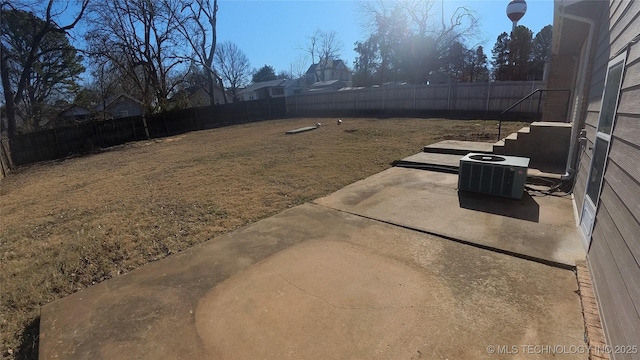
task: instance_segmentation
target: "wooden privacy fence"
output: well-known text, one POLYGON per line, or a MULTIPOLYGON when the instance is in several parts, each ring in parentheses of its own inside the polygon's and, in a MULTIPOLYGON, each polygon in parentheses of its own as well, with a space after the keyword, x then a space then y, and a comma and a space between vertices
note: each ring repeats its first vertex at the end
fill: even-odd
MULTIPOLYGON (((88 152, 93 149, 112 146, 132 141, 170 136, 186 132, 290 116, 311 115, 325 112, 337 112, 344 115, 356 114, 422 111, 471 112, 493 113, 498 114, 537 88, 545 88, 545 82, 493 82, 489 83, 467 83, 436 85, 401 85, 303 94, 294 96, 251 101, 171 111, 142 117, 133 117, 101 121, 14 136, 9 143, 4 140, 0 160, 12 159, 13 167, 40 161, 58 159, 76 153, 88 152)), ((544 94, 540 93, 516 106, 512 111, 525 114, 540 112, 539 104, 543 103, 544 94)))
MULTIPOLYGON (((536 89, 545 87, 547 83, 540 81, 529 81, 525 82, 496 82, 474 83, 459 83, 432 85, 393 85, 374 88, 367 88, 326 92, 308 93, 287 97, 287 112, 293 114, 339 111, 351 112, 384 111, 413 111, 417 110, 501 112, 511 105, 536 89)), ((540 113, 539 103, 543 102, 544 93, 520 104, 512 111, 522 113, 540 113)))
POLYGON ((269 99, 171 111, 142 117, 129 117, 81 124, 14 136, 9 143, 14 167, 39 161, 59 159, 71 154, 88 152, 95 148, 108 147, 132 141, 170 136, 190 131, 201 130, 277 118, 286 117, 286 104, 284 98, 269 99))

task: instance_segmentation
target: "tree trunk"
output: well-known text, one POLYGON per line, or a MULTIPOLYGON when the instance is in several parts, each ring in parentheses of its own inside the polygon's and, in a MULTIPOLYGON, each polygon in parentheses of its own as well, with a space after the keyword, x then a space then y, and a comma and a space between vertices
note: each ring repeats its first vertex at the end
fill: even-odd
POLYGON ((5 107, 7 119, 7 134, 10 139, 15 133, 15 126, 16 122, 15 115, 16 115, 15 111, 14 94, 11 88, 9 77, 9 71, 7 61, 8 54, 6 54, 4 46, 2 46, 0 52, 0 75, 2 83, 5 100, 5 107))

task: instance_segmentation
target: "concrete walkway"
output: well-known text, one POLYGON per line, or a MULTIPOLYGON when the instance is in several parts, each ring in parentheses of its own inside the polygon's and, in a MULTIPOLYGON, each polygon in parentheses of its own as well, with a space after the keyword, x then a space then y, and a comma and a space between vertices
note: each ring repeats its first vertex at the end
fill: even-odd
MULTIPOLYGON (((557 347, 584 346, 584 325, 574 272, 464 244, 327 207, 332 204, 344 204, 351 210, 367 209, 380 214, 388 195, 406 202, 402 188, 416 189, 416 199, 403 208, 394 204, 386 213, 411 224, 426 227, 430 218, 459 207, 455 197, 443 203, 439 196, 449 196, 453 178, 420 170, 391 169, 338 192, 313 204, 302 205, 146 266, 42 307, 40 351, 41 359, 329 359, 511 359, 516 358, 555 359, 554 354, 523 353, 525 344, 557 347), (492 346, 503 346, 510 354, 497 355, 486 350, 492 346), (428 203, 427 211, 416 207, 428 203), (432 198, 422 198, 430 191, 432 198)), ((488 235, 483 226, 501 230, 494 237, 518 233, 519 248, 544 241, 549 217, 564 219, 573 215, 564 208, 546 209, 547 203, 539 202, 538 222, 523 220, 509 224, 505 215, 469 216, 464 226, 456 225, 453 217, 435 230, 457 227, 480 237, 488 235)), ((578 255, 559 246, 535 247, 538 255, 568 262, 578 255)), ((587 359, 587 354, 562 354, 563 359, 587 359)), ((494 241, 496 245, 507 243, 506 239, 494 241)), ((563 230, 553 236, 562 237, 563 230)))

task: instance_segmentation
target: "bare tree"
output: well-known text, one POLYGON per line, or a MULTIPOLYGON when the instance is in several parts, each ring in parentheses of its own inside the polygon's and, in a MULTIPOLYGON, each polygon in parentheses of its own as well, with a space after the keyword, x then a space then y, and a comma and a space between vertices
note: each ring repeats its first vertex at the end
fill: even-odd
POLYGON ((176 52, 181 46, 178 29, 187 20, 179 15, 182 4, 180 0, 151 1, 147 0, 112 0, 105 2, 97 3, 91 7, 92 27, 86 36, 92 55, 103 58, 130 80, 136 88, 138 94, 148 111, 166 109, 169 94, 180 81, 171 76, 184 61, 184 56, 176 52))
POLYGON ((361 24, 370 34, 366 41, 356 43, 356 50, 360 53, 355 71, 366 77, 362 82, 410 81, 414 83, 423 83, 431 71, 438 70, 451 45, 476 36, 478 23, 473 11, 466 7, 458 7, 452 12, 446 12, 443 0, 404 0, 397 2, 379 0, 360 2, 361 24), (375 64, 374 74, 367 64, 375 64))
POLYGON ((324 31, 317 29, 312 35, 308 37, 309 43, 305 46, 297 48, 308 54, 311 59, 311 64, 318 64, 319 67, 315 74, 315 81, 320 81, 324 80, 324 72, 320 69, 327 67, 330 61, 340 57, 343 45, 335 31, 324 31))
POLYGON ((213 65, 216 51, 217 33, 216 29, 218 5, 217 0, 195 0, 194 3, 188 2, 180 9, 186 14, 188 21, 180 23, 179 30, 188 42, 193 51, 193 55, 188 59, 205 69, 209 96, 210 104, 214 104, 215 99, 214 88, 217 81, 223 90, 225 104, 227 102, 227 98, 222 79, 215 71, 213 65))
POLYGON ((327 32, 321 32, 319 51, 319 62, 327 62, 325 61, 336 59, 340 57, 343 45, 335 31, 331 31, 327 32))
POLYGON ((312 64, 320 63, 329 59, 339 58, 342 50, 343 45, 335 31, 324 31, 317 29, 313 34, 307 37, 308 41, 306 45, 297 47, 301 50, 309 55, 312 64))
POLYGON ((308 54, 311 59, 311 63, 314 64, 316 63, 315 58, 316 53, 317 55, 318 48, 322 34, 321 30, 317 29, 313 34, 307 37, 308 43, 303 46, 298 46, 298 49, 308 54))
POLYGON ((229 90, 233 96, 236 102, 239 90, 248 83, 251 72, 250 62, 244 52, 234 43, 229 41, 221 43, 216 49, 215 54, 215 66, 220 72, 221 76, 226 82, 229 90))
MULTIPOLYGON (((3 39, 0 49, 0 75, 6 108, 7 122, 7 133, 10 139, 15 133, 16 127, 16 110, 18 105, 22 100, 29 85, 28 81, 35 63, 42 57, 52 52, 62 50, 56 46, 55 48, 43 47, 43 42, 48 35, 53 33, 64 34, 76 26, 85 13, 89 0, 81 0, 78 12, 71 17, 71 21, 66 25, 60 25, 56 19, 61 17, 68 7, 58 11, 54 9, 55 0, 49 0, 44 9, 22 9, 29 12, 41 14, 41 21, 34 23, 33 36, 28 43, 22 44, 26 56, 22 59, 12 59, 10 47, 3 39), (10 63, 19 62, 20 67, 16 82, 12 83, 10 79, 10 63)), ((19 10, 13 2, 5 1, 0 4, 0 12, 11 10, 19 10)))
POLYGON ((433 8, 436 2, 432 1, 409 0, 403 0, 399 5, 405 10, 409 20, 414 26, 418 36, 426 36, 429 29, 430 22, 434 14, 433 8))
POLYGON ((296 79, 304 77, 308 68, 308 64, 307 60, 305 56, 298 56, 295 61, 290 64, 290 68, 289 73, 293 79, 296 79))

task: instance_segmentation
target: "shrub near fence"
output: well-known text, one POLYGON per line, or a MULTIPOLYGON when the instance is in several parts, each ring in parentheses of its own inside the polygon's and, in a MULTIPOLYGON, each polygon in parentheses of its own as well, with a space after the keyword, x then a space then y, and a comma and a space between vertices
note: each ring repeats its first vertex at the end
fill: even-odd
POLYGON ((14 136, 11 140, 11 154, 15 167, 35 162, 63 158, 71 154, 88 152, 95 148, 109 147, 132 141, 170 136, 196 130, 208 129, 284 117, 286 116, 286 105, 284 97, 269 99, 218 105, 205 107, 175 110, 143 117, 132 117, 106 120, 53 129, 14 136))

